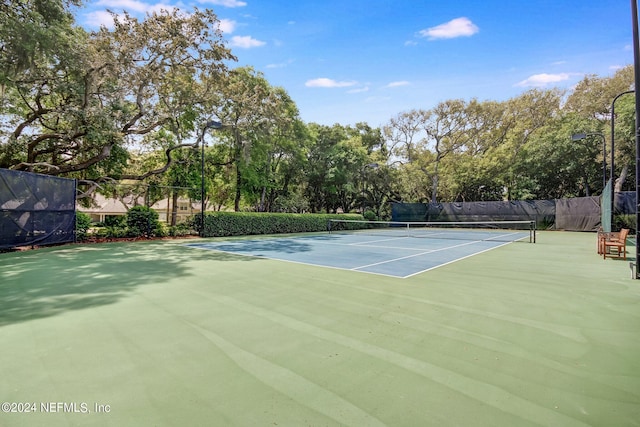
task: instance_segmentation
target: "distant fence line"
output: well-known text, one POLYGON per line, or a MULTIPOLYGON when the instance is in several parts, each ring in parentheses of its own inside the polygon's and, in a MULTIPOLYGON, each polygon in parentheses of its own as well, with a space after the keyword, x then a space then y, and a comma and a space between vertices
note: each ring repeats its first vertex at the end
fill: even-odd
MULTIPOLYGON (((76 193, 76 180, 0 168, 0 250, 21 246, 57 244, 75 241, 76 193)), ((526 201, 499 201, 432 203, 392 203, 392 221, 512 221, 535 220, 539 228, 576 231, 595 231, 601 224, 601 197, 583 197, 563 199, 526 201)), ((614 195, 614 215, 636 214, 636 192, 621 192, 614 195)))
MULTIPOLYGON (((574 231, 596 231, 601 224, 601 197, 582 197, 575 198, 544 200, 460 202, 434 203, 392 203, 392 221, 474 221, 478 222, 489 221, 514 221, 527 220, 536 221, 538 228, 574 231)), ((614 214, 635 214, 635 192, 615 193, 614 214)))

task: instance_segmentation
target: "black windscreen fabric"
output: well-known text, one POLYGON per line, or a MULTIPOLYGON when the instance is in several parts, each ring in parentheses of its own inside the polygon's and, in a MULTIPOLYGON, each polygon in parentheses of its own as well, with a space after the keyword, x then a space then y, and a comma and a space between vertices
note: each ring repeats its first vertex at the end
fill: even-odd
POLYGON ((540 200, 536 201, 498 201, 476 202, 426 203, 392 203, 392 221, 452 221, 461 222, 476 221, 480 222, 487 221, 535 221, 539 224, 552 224, 555 218, 555 202, 551 200, 540 200))
POLYGON ((636 191, 627 191, 625 192, 619 192, 615 193, 615 197, 614 212, 616 214, 627 214, 627 215, 636 213, 636 191))
MULTIPOLYGON (((392 204, 392 221, 415 221, 472 222, 503 221, 535 221, 538 228, 546 228, 575 231, 595 231, 601 224, 601 209, 599 197, 583 197, 566 199, 525 201, 490 201, 482 202, 418 203, 406 204, 396 203, 392 204)), ((635 194, 616 193, 616 213, 635 212, 635 194)))
POLYGON ((571 231, 596 231, 601 224, 600 197, 581 197, 583 198, 561 199, 556 199, 556 229, 571 231))
POLYGON ((439 204, 439 214, 435 216, 436 209, 432 206, 429 210, 431 214, 429 220, 434 221, 517 221, 526 220, 535 221, 538 223, 552 223, 555 215, 555 203, 552 201, 543 201, 500 201, 445 203, 439 204))
POLYGON ((57 244, 75 241, 75 204, 76 184, 75 180, 55 177, 19 171, 0 169, 0 250, 20 246, 57 244))

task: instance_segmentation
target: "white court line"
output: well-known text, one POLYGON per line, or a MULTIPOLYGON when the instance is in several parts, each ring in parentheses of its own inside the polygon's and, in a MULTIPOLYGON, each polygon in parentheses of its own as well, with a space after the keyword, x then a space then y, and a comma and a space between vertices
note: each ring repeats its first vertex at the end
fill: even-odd
POLYGON ((281 258, 276 258, 259 255, 246 254, 222 250, 203 246, 195 246, 199 244, 187 244, 186 246, 191 248, 208 251, 228 254, 240 257, 245 257, 263 260, 270 260, 301 265, 345 271, 351 271, 364 274, 371 274, 399 279, 403 279, 411 276, 404 276, 374 272, 353 270, 352 268, 334 266, 323 264, 316 264, 307 262, 283 259, 281 258))
POLYGON ((404 279, 409 278, 416 275, 429 271, 433 270, 452 263, 471 257, 476 255, 496 249, 514 242, 504 242, 503 244, 477 252, 440 264, 411 274, 406 276, 398 276, 404 279))
MULTIPOLYGON (((405 276, 367 271, 361 269, 383 264, 436 252, 483 242, 483 240, 476 241, 471 241, 460 244, 437 249, 427 250, 420 253, 371 264, 352 268, 334 266, 323 264, 318 264, 272 257, 260 255, 246 254, 214 248, 202 243, 188 244, 186 246, 198 249, 202 249, 221 253, 225 253, 242 257, 246 257, 266 260, 266 259, 316 267, 327 268, 346 271, 353 271, 359 273, 372 274, 387 277, 405 279, 461 260, 507 245, 514 242, 504 242, 503 244, 448 261, 429 268, 405 276)), ((369 246, 371 247, 391 249, 421 250, 421 248, 404 248, 384 246, 369 246)), ((323 244, 343 246, 352 246, 352 244, 323 242, 318 242, 323 244)), ((294 238, 291 240, 299 240, 294 238)), ((397 238, 388 240, 396 240, 397 238)))
POLYGON ((474 242, 469 242, 457 245, 445 247, 443 248, 424 251, 420 253, 383 261, 362 266, 352 268, 353 270, 357 270, 369 267, 380 265, 397 261, 427 254, 441 251, 448 250, 454 248, 465 246, 482 242, 483 241, 472 241, 474 242))
POLYGON ((383 239, 364 241, 366 242, 349 243, 345 245, 351 246, 354 246, 367 245, 371 243, 385 242, 397 240, 405 240, 409 238, 408 236, 401 236, 399 237, 389 238, 383 239))

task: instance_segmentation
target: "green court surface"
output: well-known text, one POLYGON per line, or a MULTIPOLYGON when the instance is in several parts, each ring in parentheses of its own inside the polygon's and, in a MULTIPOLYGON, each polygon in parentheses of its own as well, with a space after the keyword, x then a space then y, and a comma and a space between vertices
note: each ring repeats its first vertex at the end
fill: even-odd
POLYGON ((183 240, 70 246, 0 254, 0 393, 2 426, 458 426, 640 426, 640 281, 632 280, 628 261, 601 258, 596 252, 596 235, 591 233, 540 232, 537 244, 509 244, 404 279, 345 270, 189 248, 183 240))

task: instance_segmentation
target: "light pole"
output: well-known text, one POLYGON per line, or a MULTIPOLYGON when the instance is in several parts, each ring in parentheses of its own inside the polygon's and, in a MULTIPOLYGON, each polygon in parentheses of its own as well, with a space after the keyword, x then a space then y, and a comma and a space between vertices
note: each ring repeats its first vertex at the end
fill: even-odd
POLYGON ((205 180, 204 169, 205 163, 204 159, 205 153, 205 145, 204 136, 208 128, 209 129, 221 129, 223 126, 221 122, 215 121, 208 121, 203 128, 202 133, 200 137, 201 141, 201 210, 200 233, 200 237, 204 237, 205 211, 205 180))
POLYGON ((606 185, 606 140, 604 134, 600 133, 579 133, 571 135, 571 141, 577 141, 582 140, 592 136, 598 136, 602 138, 603 146, 603 166, 602 164, 603 172, 603 192, 606 185))

